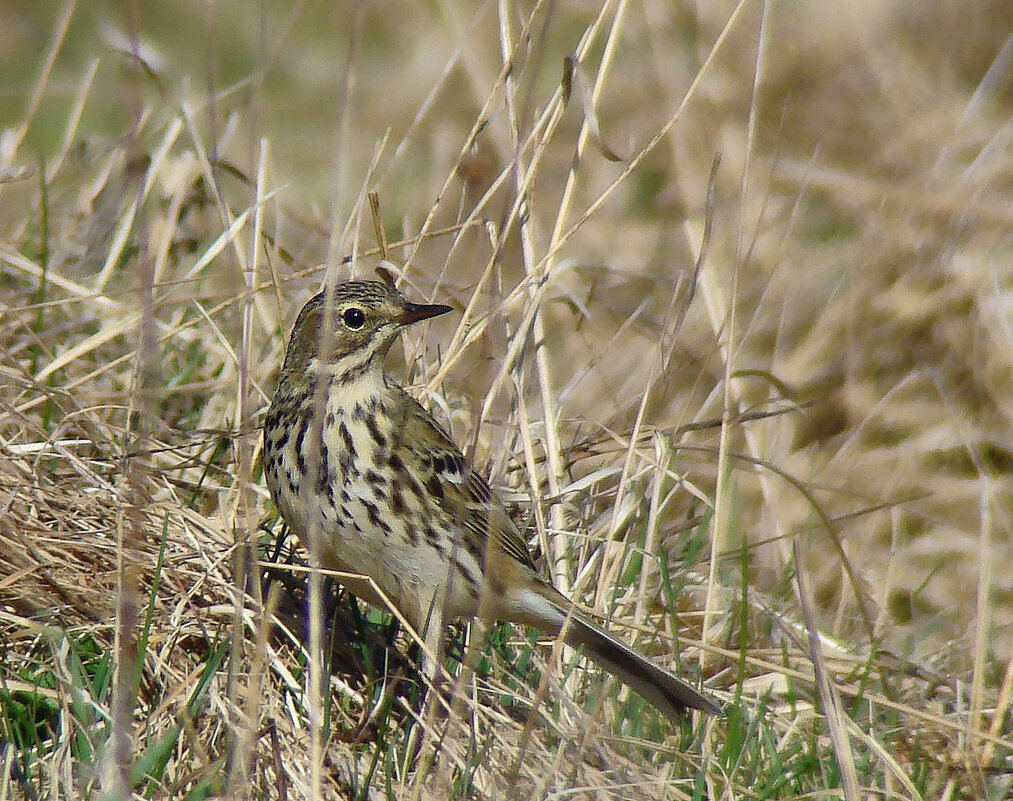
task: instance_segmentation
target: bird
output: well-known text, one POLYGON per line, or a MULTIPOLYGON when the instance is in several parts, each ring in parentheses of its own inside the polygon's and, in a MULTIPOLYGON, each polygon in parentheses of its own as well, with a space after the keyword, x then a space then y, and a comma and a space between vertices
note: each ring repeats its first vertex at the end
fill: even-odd
POLYGON ((675 721, 692 708, 717 717, 724 713, 716 701, 631 647, 589 617, 539 573, 522 533, 496 494, 435 418, 383 369, 387 351, 406 327, 453 311, 449 305, 411 303, 390 282, 355 280, 334 285, 305 302, 293 325, 274 395, 263 424, 264 477, 282 519, 310 550, 315 537, 321 566, 343 573, 341 583, 361 600, 383 609, 392 604, 427 644, 438 643, 445 621, 474 618, 518 623, 564 639, 675 721))

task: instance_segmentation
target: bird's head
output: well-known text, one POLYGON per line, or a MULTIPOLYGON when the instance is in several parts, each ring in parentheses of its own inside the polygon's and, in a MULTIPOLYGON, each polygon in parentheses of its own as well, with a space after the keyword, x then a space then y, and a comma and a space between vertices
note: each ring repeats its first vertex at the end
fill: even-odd
POLYGON ((283 368, 284 373, 302 372, 322 364, 332 365, 337 374, 350 373, 379 364, 402 328, 411 324, 452 311, 452 307, 438 304, 419 304, 410 302, 394 287, 378 281, 350 281, 338 285, 311 298, 300 311, 292 330, 283 368))

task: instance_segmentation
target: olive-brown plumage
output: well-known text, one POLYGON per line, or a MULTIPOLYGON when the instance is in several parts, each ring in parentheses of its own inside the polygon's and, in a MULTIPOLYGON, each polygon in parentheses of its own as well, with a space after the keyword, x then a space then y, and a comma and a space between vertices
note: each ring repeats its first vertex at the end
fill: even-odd
POLYGON ((449 306, 411 304, 395 289, 381 282, 355 281, 338 285, 330 295, 319 293, 303 307, 292 330, 277 389, 264 425, 264 464, 268 487, 284 520, 309 546, 315 525, 325 566, 355 576, 342 581, 352 592, 367 602, 383 607, 387 599, 430 644, 436 640, 447 618, 485 617, 529 625, 557 635, 569 617, 565 638, 672 718, 690 708, 721 715, 718 704, 592 622, 538 574, 523 537, 499 500, 432 416, 383 372, 383 359, 402 327, 451 311, 449 306))

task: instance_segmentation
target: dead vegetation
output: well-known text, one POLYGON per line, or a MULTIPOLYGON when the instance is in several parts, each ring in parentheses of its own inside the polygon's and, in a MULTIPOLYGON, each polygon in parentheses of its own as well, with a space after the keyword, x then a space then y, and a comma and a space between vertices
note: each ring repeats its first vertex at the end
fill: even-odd
POLYGON ((687 798, 782 797, 1002 798, 1011 791, 1013 658, 1012 343, 1009 325, 1009 13, 1002 3, 824 4, 611 4, 570 7, 348 7, 347 14, 269 3, 260 17, 234 19, 224 7, 177 10, 142 4, 140 23, 96 7, 4 13, 25 84, 0 148, 0 489, 0 795, 7 797, 687 798), (272 389, 291 315, 326 276, 369 275, 379 260, 365 191, 377 190, 391 253, 412 295, 456 305, 393 360, 512 502, 547 570, 644 649, 702 679, 728 703, 728 719, 672 727, 571 656, 511 629, 463 632, 454 640, 439 713, 420 722, 420 748, 406 734, 419 707, 410 643, 387 620, 324 589, 314 618, 301 553, 282 537, 260 477, 258 424, 272 389), (112 29, 140 28, 141 50, 90 33, 104 12, 112 29), (16 32, 45 32, 48 52, 28 52, 16 32), (306 649, 312 634, 327 643, 325 666, 306 649), (326 693, 309 678, 333 668, 326 693), (580 64, 563 81, 565 55, 580 64))

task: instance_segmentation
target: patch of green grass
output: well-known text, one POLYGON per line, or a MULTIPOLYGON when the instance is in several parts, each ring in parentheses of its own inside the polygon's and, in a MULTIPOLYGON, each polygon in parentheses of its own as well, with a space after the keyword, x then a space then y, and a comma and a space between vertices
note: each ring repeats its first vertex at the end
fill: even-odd
POLYGON ((854 762, 861 794, 898 798, 1005 798, 1013 771, 1005 682, 1013 592, 997 566, 1010 544, 1011 459, 1001 443, 1011 415, 1013 356, 997 318, 1007 290, 996 272, 1008 230, 1007 93, 985 72, 999 53, 1001 27, 930 1, 913 17, 903 3, 776 6, 736 15, 717 5, 689 10, 658 0, 626 5, 406 5, 397 12, 267 2, 255 11, 230 1, 212 6, 142 5, 133 19, 116 4, 16 4, 0 9, 8 76, 0 212, 0 514, 0 755, 13 766, 0 797, 106 798, 112 743, 128 740, 127 788, 145 798, 416 798, 805 798, 848 793, 843 765, 854 762), (445 668, 468 679, 439 686, 456 711, 414 722, 425 700, 413 646, 388 615, 325 592, 325 621, 309 621, 299 546, 278 540, 258 461, 260 415, 272 391, 290 315, 331 269, 366 276, 376 264, 371 231, 355 202, 377 189, 397 262, 415 293, 459 307, 406 346, 411 370, 474 460, 512 500, 540 561, 566 572, 615 629, 692 678, 703 661, 706 684, 726 701, 727 718, 671 724, 578 656, 565 661, 537 700, 549 647, 524 626, 493 626, 471 655, 462 636, 448 642, 445 668), (843 752, 834 749, 818 693, 802 608, 810 603, 822 638, 821 652, 850 727, 843 752), (328 691, 307 688, 314 626, 325 632, 328 691), (115 637, 116 609, 128 600, 136 614, 137 659, 115 637), (585 85, 559 103, 562 57, 580 52, 585 85), (271 593, 254 560, 286 589, 272 618, 259 604, 271 593), (115 687, 127 686, 132 716, 113 723, 115 687), (105 274, 114 234, 135 211, 126 240, 105 274), (136 24, 143 64, 121 52, 136 24), (910 34, 941 19, 946 42, 910 34), (343 739, 379 703, 360 743, 343 739), (704 605, 716 612, 699 657, 704 605), (121 595, 121 576, 136 580, 140 600, 121 595), (814 598, 800 598, 796 576, 810 578, 814 598), (601 129, 584 143, 580 128, 593 118, 601 129), (137 665, 131 682, 116 684, 117 670, 137 665), (604 159, 602 140, 630 158, 604 159), (61 12, 70 13, 66 38, 56 36, 61 12), (135 322, 146 291, 156 304, 135 322), (81 82, 96 57, 95 83, 81 82))

